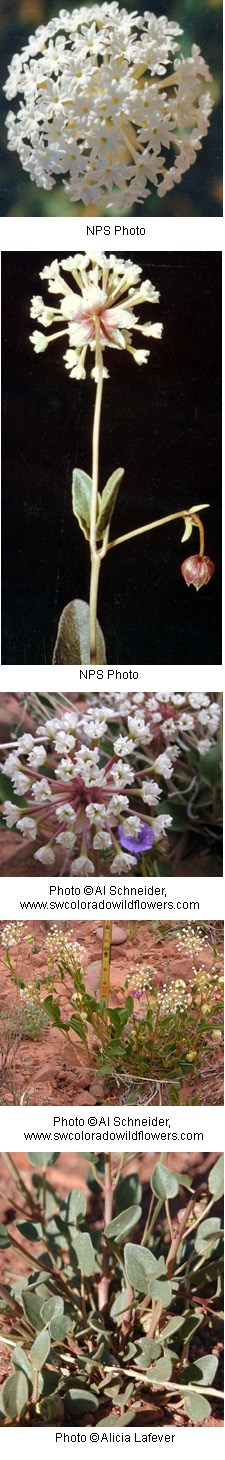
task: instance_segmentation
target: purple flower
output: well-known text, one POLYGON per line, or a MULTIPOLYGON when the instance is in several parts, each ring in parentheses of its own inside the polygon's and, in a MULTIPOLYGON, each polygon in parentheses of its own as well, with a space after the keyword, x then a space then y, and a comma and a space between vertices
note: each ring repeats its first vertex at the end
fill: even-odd
POLYGON ((121 847, 136 856, 137 860, 141 856, 142 852, 152 847, 154 840, 154 834, 152 828, 145 824, 140 830, 137 837, 135 839, 130 836, 126 836, 125 830, 121 824, 118 828, 118 834, 121 847))

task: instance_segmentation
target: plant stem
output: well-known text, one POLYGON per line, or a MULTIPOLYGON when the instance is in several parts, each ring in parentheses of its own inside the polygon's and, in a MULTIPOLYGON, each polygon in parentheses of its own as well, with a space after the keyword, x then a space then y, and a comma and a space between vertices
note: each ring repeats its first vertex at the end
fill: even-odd
POLYGON ((91 578, 90 583, 90 663, 96 663, 97 654, 96 645, 96 629, 98 585, 101 559, 98 553, 96 541, 96 529, 98 510, 98 489, 99 467, 99 440, 103 382, 103 365, 100 341, 100 319, 96 316, 95 325, 95 359, 98 370, 93 427, 92 448, 92 493, 90 527, 91 578))
MULTIPOLYGON (((152 522, 130 532, 114 540, 109 542, 106 550, 107 552, 112 548, 124 542, 167 523, 182 518, 192 518, 195 522, 197 514, 196 508, 184 509, 152 522)), ((202 548, 201 533, 200 536, 200 556, 203 556, 204 552, 204 542, 202 548)), ((203 533, 203 527, 199 518, 196 524, 203 533)), ((203 510, 211 504, 200 504, 199 510, 203 510)))
MULTIPOLYGON (((104 1234, 103 1239, 103 1252, 102 1273, 99 1285, 98 1296, 98 1303, 99 1311, 107 1314, 108 1306, 109 1274, 109 1252, 107 1239, 104 1234)), ((112 1219, 113 1201, 113 1190, 111 1160, 111 1156, 108 1152, 104 1158, 105 1175, 104 1178, 104 1225, 107 1226, 112 1219)))

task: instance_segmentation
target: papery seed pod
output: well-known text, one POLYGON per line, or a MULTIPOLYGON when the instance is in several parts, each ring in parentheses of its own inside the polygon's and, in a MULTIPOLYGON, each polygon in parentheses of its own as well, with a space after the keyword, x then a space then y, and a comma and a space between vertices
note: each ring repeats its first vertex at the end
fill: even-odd
POLYGON ((209 582, 215 571, 215 566, 212 560, 207 556, 200 557, 199 555, 194 555, 184 560, 181 566, 181 572, 188 587, 193 584, 197 592, 203 586, 209 582))

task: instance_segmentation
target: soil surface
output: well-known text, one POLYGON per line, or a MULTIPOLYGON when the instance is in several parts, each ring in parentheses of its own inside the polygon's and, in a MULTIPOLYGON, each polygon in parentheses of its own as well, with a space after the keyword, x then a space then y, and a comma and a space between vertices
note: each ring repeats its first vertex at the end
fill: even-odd
MULTIPOLYGON (((27 1274, 31 1269, 22 1256, 22 1238, 15 1225, 16 1219, 25 1215, 26 1203, 18 1190, 13 1173, 6 1165, 5 1158, 0 1155, 0 1220, 7 1224, 21 1246, 21 1255, 16 1249, 0 1250, 0 1283, 9 1283, 12 1278, 27 1274)), ((69 1153, 60 1156, 54 1166, 48 1167, 47 1176, 48 1183, 60 1193, 62 1200, 75 1184, 80 1186, 87 1196, 88 1225, 92 1231, 99 1225, 101 1209, 96 1196, 87 1184, 88 1161, 80 1155, 69 1153)), ((172 1426, 194 1428, 188 1418, 181 1413, 178 1399, 174 1403, 174 1398, 162 1391, 156 1396, 151 1392, 151 1403, 143 1398, 130 1428, 161 1426, 168 1429, 172 1426)), ((202 1183, 206 1181, 211 1168, 220 1153, 182 1153, 167 1154, 166 1163, 169 1169, 188 1175, 197 1192, 202 1183)), ((205 1323, 191 1342, 191 1361, 210 1351, 218 1357, 218 1368, 215 1383, 217 1389, 223 1388, 223 1348, 221 1324, 214 1315, 212 1328, 205 1323)), ((143 1189, 143 1219, 146 1220, 149 1203, 149 1180, 158 1158, 145 1153, 141 1155, 127 1155, 123 1174, 127 1175, 134 1171, 139 1173, 143 1189)), ((34 1171, 25 1152, 12 1154, 12 1159, 27 1187, 31 1190, 34 1171)), ((204 1423, 204 1427, 223 1427, 223 1415, 221 1402, 214 1397, 211 1401, 212 1413, 204 1423)), ((0 1383, 4 1382, 10 1371, 11 1363, 11 1350, 4 1345, 0 1352, 0 1383)), ((93 1427, 93 1416, 84 1415, 77 1423, 73 1420, 70 1427, 83 1429, 87 1424, 93 1427)), ((177 1213, 181 1208, 181 1194, 173 1201, 173 1220, 176 1226, 177 1213)), ((170 1245, 170 1236, 165 1217, 164 1228, 164 1237, 166 1244, 170 1245)), ((118 1169, 118 1158, 112 1156, 113 1173, 118 1169)), ((40 1245, 35 1243, 35 1254, 38 1264, 40 1245)), ((9 1337, 9 1318, 6 1319, 5 1333, 9 1337)), ((109 1404, 104 1415, 110 1425, 109 1404)), ((182 1191, 182 1212, 184 1204, 182 1191)), ((39 1424, 38 1417, 34 1423, 39 1424)))
MULTIPOLYGON (((146 1081, 142 1084, 126 1079, 109 1096, 107 1084, 100 1078, 91 1042, 89 1056, 74 1033, 69 1047, 60 1031, 48 1023, 35 1039, 31 1037, 12 1043, 2 1075, 1 1102, 5 1104, 43 1105, 88 1105, 112 1103, 121 1105, 133 1096, 133 1103, 169 1104, 169 1087, 156 1088, 156 1081, 146 1081)), ((125 994, 125 984, 128 974, 136 971, 139 964, 145 970, 149 964, 154 970, 154 981, 161 987, 180 977, 188 985, 193 978, 192 957, 185 951, 179 952, 175 930, 181 929, 178 923, 155 928, 147 922, 132 924, 119 922, 113 925, 110 982, 110 1005, 123 1005, 125 994)), ((220 1045, 206 1044, 200 1073, 190 1067, 190 1078, 184 1082, 180 1095, 180 1104, 191 1105, 196 1098, 199 1104, 217 1105, 223 1102, 223 1052, 220 1045)), ((102 933, 103 925, 98 922, 76 921, 56 925, 73 931, 74 937, 84 948, 85 980, 89 992, 99 997, 100 981, 102 933)), ((25 982, 32 978, 44 979, 46 968, 45 938, 50 925, 36 921, 20 926, 34 935, 36 952, 32 956, 25 982)), ((1 1005, 2 1013, 18 1007, 18 995, 6 964, 4 949, 0 947, 1 1005)), ((212 960, 214 932, 209 946, 203 947, 196 959, 196 965, 210 968, 212 960)), ((64 1009, 66 1018, 72 1010, 65 996, 64 1009)), ((223 952, 221 945, 221 973, 223 966, 223 952)), ((35 1035, 39 1032, 36 1024, 35 1035)))

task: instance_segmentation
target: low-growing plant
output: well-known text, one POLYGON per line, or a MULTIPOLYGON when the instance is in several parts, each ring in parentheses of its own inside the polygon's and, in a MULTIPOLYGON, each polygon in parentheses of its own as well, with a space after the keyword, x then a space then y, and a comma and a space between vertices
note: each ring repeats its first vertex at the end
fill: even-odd
MULTIPOLYGON (((56 1424, 62 1421, 106 1425, 130 1425, 146 1400, 150 1406, 155 1400, 170 1414, 179 1403, 179 1411, 194 1424, 201 1424, 211 1415, 211 1399, 222 1397, 214 1385, 218 1362, 215 1352, 207 1352, 209 1329, 214 1340, 214 1324, 220 1316, 223 1238, 217 1204, 223 1192, 223 1156, 213 1163, 207 1180, 195 1187, 188 1175, 169 1169, 163 1156, 150 1175, 150 1196, 146 1217, 142 1214, 144 1193, 139 1175, 126 1173, 126 1156, 112 1161, 111 1155, 89 1154, 88 1184, 98 1210, 94 1228, 88 1216, 86 1195, 75 1183, 64 1198, 48 1180, 48 1166, 57 1162, 59 1156, 34 1152, 28 1158, 33 1170, 31 1189, 9 1155, 3 1158, 16 1182, 15 1215, 13 1225, 0 1224, 0 1246, 20 1254, 25 1266, 25 1278, 6 1277, 1 1293, 0 1305, 4 1319, 3 1339, 11 1348, 12 1368, 3 1385, 0 1398, 2 1424, 56 1424)), ((76 1163, 71 1156, 71 1179, 76 1178, 76 1163)))
MULTIPOLYGON (((34 977, 30 973, 26 992, 60 1032, 69 1046, 74 1045, 74 1035, 80 1042, 80 1064, 83 1046, 107 1084, 109 1092, 138 1081, 138 1085, 154 1080, 157 1087, 169 1088, 170 1104, 178 1104, 184 1080, 193 1072, 195 1078, 201 1071, 201 1064, 207 1046, 211 1050, 222 1042, 223 1006, 223 977, 216 947, 211 950, 211 964, 207 969, 202 961, 199 968, 197 955, 202 954, 208 939, 199 935, 198 930, 188 927, 177 934, 181 961, 187 951, 192 958, 192 977, 187 985, 182 978, 169 979, 159 987, 157 968, 153 965, 131 967, 125 985, 122 1004, 115 1007, 106 1004, 106 999, 90 993, 86 986, 83 962, 84 949, 73 938, 73 933, 67 933, 56 926, 46 935, 47 967, 46 976, 34 977)), ((7 962, 14 980, 18 982, 18 962, 14 969, 13 955, 14 947, 19 948, 14 924, 15 945, 7 940, 7 925, 4 934, 7 962)), ((21 939, 21 927, 18 923, 18 939, 21 939)), ((20 976, 20 988, 26 986, 20 976)), ((77 1044, 77 1056, 79 1064, 79 1044, 77 1044)))

